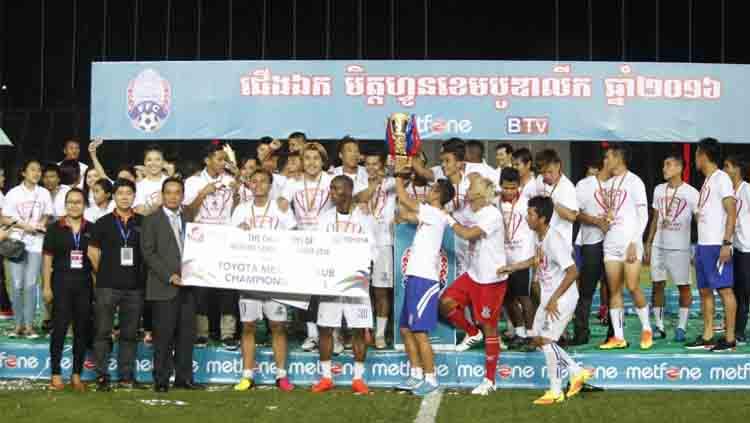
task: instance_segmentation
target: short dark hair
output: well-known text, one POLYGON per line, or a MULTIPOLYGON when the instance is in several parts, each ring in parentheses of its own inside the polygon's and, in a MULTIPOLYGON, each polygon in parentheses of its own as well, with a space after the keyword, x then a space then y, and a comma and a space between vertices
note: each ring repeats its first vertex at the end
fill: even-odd
POLYGON ((99 178, 94 184, 94 186, 99 186, 105 193, 112 194, 113 190, 113 185, 111 181, 109 179, 105 178, 99 178))
POLYGON ((354 138, 348 135, 339 140, 339 141, 337 145, 337 152, 339 155, 342 151, 345 145, 350 144, 355 144, 359 149, 359 142, 354 138))
POLYGON ((64 141, 63 148, 65 148, 69 145, 67 144, 73 143, 78 144, 80 147, 80 142, 79 140, 74 138, 71 138, 64 141))
POLYGON ((144 156, 144 161, 146 156, 146 155, 151 152, 158 152, 164 159, 164 152, 162 148, 159 145, 155 144, 149 144, 145 149, 143 154, 144 156))
POLYGON ((484 157, 485 152, 485 148, 483 143, 481 141, 477 140, 470 140, 465 143, 466 148, 478 148, 480 151, 481 156, 484 157))
POLYGON ((749 166, 748 162, 746 158, 740 155, 731 155, 725 158, 724 161, 725 163, 728 162, 740 169, 740 174, 742 179, 746 179, 749 166))
POLYGON ((383 165, 385 165, 387 161, 387 155, 385 152, 381 151, 373 150, 374 151, 369 151, 365 153, 365 157, 369 157, 373 156, 374 157, 378 157, 378 158, 383 165))
MULTIPOLYGON (((60 166, 54 163, 49 163, 45 165, 42 173, 43 175, 48 172, 53 172, 57 173, 58 177, 61 177, 61 171, 60 166)), ((77 164, 76 167, 78 167, 77 164)))
POLYGON ((549 226, 553 213, 554 209, 554 205, 552 199, 546 196, 535 196, 528 201, 528 208, 534 208, 539 216, 545 218, 545 223, 549 226))
POLYGON ((296 131, 294 132, 292 132, 288 137, 288 139, 296 139, 300 138, 304 141, 308 140, 307 139, 306 135, 304 132, 296 131))
POLYGON ((87 206, 88 204, 88 199, 87 197, 81 189, 76 187, 74 187, 67 191, 67 192, 65 196, 65 202, 66 204, 68 200, 71 193, 77 193, 81 195, 83 199, 84 205, 87 206))
POLYGON ((178 170, 183 179, 186 179, 191 176, 200 171, 202 168, 201 164, 195 160, 185 160, 178 164, 178 170))
POLYGON ((466 145, 462 140, 458 139, 452 139, 442 145, 442 154, 453 154, 458 161, 464 161, 465 157, 466 145))
MULTIPOLYGON (((505 149, 505 150, 507 154, 511 154, 515 159, 515 156, 513 148, 510 144, 506 143, 501 143, 496 146, 495 149, 496 152, 501 149, 505 149)), ((524 149, 527 150, 528 152, 528 149, 524 149)))
POLYGON ((273 138, 269 136, 264 136, 259 139, 259 144, 270 144, 273 142, 273 138))
POLYGON ((600 157, 595 157, 585 161, 585 165, 586 169, 590 168, 594 168, 600 170, 601 170, 603 165, 602 158, 600 157))
POLYGON ((175 177, 167 177, 162 184, 162 188, 161 190, 162 194, 164 192, 167 185, 171 183, 175 183, 179 185, 182 189, 184 192, 184 183, 182 179, 175 177))
POLYGON ((336 175, 331 181, 331 185, 335 184, 333 183, 341 182, 345 185, 351 190, 349 191, 353 191, 354 185, 353 181, 350 177, 343 175, 336 175))
POLYGON ((720 160, 720 146, 718 141, 714 138, 704 138, 699 141, 698 146, 698 151, 703 154, 713 163, 718 164, 720 160))
POLYGON ((665 156, 664 160, 674 160, 678 162, 683 168, 684 170, 685 165, 685 161, 682 155, 682 154, 679 153, 675 151, 672 151, 665 156))
MULTIPOLYGON (((529 149, 524 147, 519 149, 512 152, 512 160, 520 160, 522 163, 526 164, 532 161, 532 155, 529 149)), ((506 145, 510 148, 510 144, 503 144, 506 145)))
POLYGON ((516 183, 520 182, 520 175, 517 169, 510 167, 504 167, 501 172, 500 183, 507 182, 516 183))
POLYGON ((80 168, 79 163, 75 160, 63 160, 59 166, 55 165, 50 165, 45 168, 45 172, 57 170, 58 174, 60 178, 60 183, 66 185, 73 185, 80 176, 80 168))
POLYGON ((549 164, 557 164, 562 163, 558 153, 555 149, 544 149, 536 154, 535 160, 541 171, 541 168, 549 164))
POLYGON ((134 194, 136 191, 136 187, 135 183, 130 180, 122 178, 118 178, 113 185, 112 192, 113 194, 117 192, 120 188, 125 187, 126 187, 130 188, 133 192, 134 194))
POLYGON ((207 145, 204 149, 204 158, 209 158, 213 156, 215 154, 220 151, 223 151, 223 144, 219 142, 211 142, 211 143, 207 145))
POLYGON ((126 164, 122 164, 118 166, 116 173, 114 176, 116 177, 118 176, 120 172, 125 171, 129 173, 135 178, 137 175, 135 169, 132 165, 126 164))
POLYGON ((273 183, 273 174, 266 169, 261 166, 256 169, 249 177, 250 178, 251 178, 257 174, 262 174, 266 176, 271 184, 273 183))
POLYGON ((627 144, 618 142, 619 143, 609 143, 605 151, 611 151, 620 156, 625 164, 629 165, 631 157, 631 149, 627 144))
POLYGON ((452 184, 445 178, 440 178, 435 183, 439 188, 441 193, 440 198, 440 204, 443 206, 454 198, 456 194, 455 190, 452 184))

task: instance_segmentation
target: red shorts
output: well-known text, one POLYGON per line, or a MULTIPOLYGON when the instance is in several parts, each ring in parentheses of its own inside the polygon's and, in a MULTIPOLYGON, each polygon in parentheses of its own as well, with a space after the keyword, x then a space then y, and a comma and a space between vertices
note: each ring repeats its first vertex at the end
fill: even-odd
POLYGON ((480 284, 476 282, 465 272, 447 288, 442 295, 440 299, 450 298, 464 307, 472 306, 472 315, 475 323, 479 323, 491 325, 497 325, 502 307, 507 285, 506 281, 489 284, 480 284))

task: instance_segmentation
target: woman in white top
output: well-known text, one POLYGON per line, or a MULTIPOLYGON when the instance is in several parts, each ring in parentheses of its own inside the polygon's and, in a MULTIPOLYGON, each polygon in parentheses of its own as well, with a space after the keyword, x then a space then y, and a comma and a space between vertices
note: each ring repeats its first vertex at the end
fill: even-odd
POLYGON ((84 212, 84 219, 91 223, 96 223, 97 220, 103 216, 110 213, 114 210, 114 201, 111 200, 113 185, 108 179, 103 178, 95 182, 95 183, 92 189, 94 203, 89 203, 84 212))
POLYGON ((5 199, 2 211, 3 223, 13 225, 11 237, 21 241, 25 244, 26 252, 21 260, 15 261, 9 261, 10 278, 13 285, 13 304, 16 322, 16 329, 10 336, 15 337, 25 335, 30 339, 39 338, 32 326, 36 306, 38 290, 37 281, 41 271, 41 265, 43 237, 48 219, 53 215, 52 201, 49 191, 38 185, 41 178, 41 166, 39 161, 33 159, 26 162, 22 168, 22 183, 10 190, 5 199))

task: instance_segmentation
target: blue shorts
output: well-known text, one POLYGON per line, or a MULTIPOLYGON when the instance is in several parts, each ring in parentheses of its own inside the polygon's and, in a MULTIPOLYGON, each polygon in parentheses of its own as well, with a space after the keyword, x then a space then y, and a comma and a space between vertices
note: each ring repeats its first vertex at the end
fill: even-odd
POLYGON ((721 274, 717 268, 717 264, 720 253, 721 246, 717 245, 697 245, 695 253, 695 264, 698 289, 716 289, 729 288, 733 286, 734 279, 733 272, 733 264, 732 260, 724 264, 721 274))
POLYGON ((438 321, 438 302, 440 294, 440 284, 436 281, 421 278, 413 276, 406 276, 406 283, 405 296, 400 318, 400 327, 408 329, 413 332, 429 332, 435 329, 438 321))

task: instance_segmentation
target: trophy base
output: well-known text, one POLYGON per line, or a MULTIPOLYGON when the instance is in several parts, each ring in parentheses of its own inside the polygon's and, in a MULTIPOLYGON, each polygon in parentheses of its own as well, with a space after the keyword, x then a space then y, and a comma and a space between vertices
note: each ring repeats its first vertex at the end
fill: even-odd
POLYGON ((397 156, 388 156, 388 167, 393 168, 393 176, 400 176, 409 177, 412 172, 412 165, 413 161, 411 156, 395 155, 397 156))

